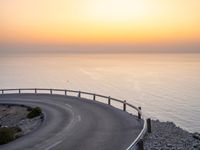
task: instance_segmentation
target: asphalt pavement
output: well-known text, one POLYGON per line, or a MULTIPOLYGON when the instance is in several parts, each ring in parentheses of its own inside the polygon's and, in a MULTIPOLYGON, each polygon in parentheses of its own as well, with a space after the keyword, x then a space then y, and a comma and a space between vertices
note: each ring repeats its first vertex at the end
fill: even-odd
POLYGON ((130 114, 119 109, 117 109, 109 105, 105 104, 95 101, 79 98, 74 97, 57 95, 41 94, 7 94, 5 95, 0 95, 0 104, 2 103, 23 104, 34 107, 37 106, 41 107, 45 117, 42 123, 39 128, 29 134, 19 138, 16 140, 7 144, 0 146, 0 150, 125 150, 134 140, 138 135, 142 128, 142 122, 138 120, 136 116, 130 115, 130 114))

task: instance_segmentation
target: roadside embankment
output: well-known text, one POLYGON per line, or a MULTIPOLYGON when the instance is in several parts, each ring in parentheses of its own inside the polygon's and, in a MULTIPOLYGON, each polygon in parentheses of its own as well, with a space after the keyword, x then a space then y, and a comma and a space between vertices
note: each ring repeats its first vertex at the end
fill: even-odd
POLYGON ((174 123, 170 122, 161 122, 158 120, 152 120, 152 133, 148 133, 145 137, 144 142, 144 149, 147 150, 200 150, 200 134, 198 133, 190 133, 184 130, 179 127, 177 127, 174 123))
POLYGON ((41 113, 39 113, 34 116, 32 115, 34 112, 35 108, 33 108, 26 106, 22 105, 2 104, 0 106, 0 144, 5 144, 17 138, 29 133, 38 127, 41 123, 43 119, 43 114, 41 113), (30 114, 34 117, 29 117, 30 115, 30 114))

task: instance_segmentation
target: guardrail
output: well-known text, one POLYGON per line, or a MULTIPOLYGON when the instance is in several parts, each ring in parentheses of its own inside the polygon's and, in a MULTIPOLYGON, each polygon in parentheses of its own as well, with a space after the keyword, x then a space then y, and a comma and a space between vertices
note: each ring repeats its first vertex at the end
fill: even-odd
POLYGON ((149 126, 149 118, 147 122, 141 110, 141 107, 137 107, 125 101, 113 98, 109 96, 106 96, 93 93, 86 92, 73 90, 59 89, 55 89, 37 88, 23 88, 19 89, 0 89, 0 93, 1 95, 6 94, 25 94, 29 93, 34 94, 53 94, 69 96, 75 96, 70 94, 76 94, 75 97, 77 96, 77 97, 81 98, 83 94, 85 95, 92 96, 92 100, 96 101, 97 99, 97 97, 104 98, 108 100, 108 105, 111 105, 111 101, 115 101, 121 103, 122 103, 122 107, 123 111, 127 111, 126 106, 128 106, 132 108, 138 112, 138 119, 142 119, 143 121, 143 127, 141 131, 137 137, 130 145, 126 150, 143 150, 143 138, 147 131, 147 130, 150 131, 149 126), (148 125, 147 123, 148 121, 148 125))

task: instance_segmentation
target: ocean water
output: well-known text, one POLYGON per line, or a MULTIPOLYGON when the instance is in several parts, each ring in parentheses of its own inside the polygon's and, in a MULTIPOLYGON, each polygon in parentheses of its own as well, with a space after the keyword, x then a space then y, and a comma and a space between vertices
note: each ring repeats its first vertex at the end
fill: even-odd
MULTIPOLYGON (((200 132, 200 54, 55 54, 41 55, 16 55, 0 56, 0 88, 33 88, 37 87, 48 88, 61 88, 79 90, 101 94, 125 100, 136 106, 141 106, 146 116, 163 121, 173 121, 179 126, 191 132, 200 132)), ((122 107, 117 105, 115 106, 122 107)))

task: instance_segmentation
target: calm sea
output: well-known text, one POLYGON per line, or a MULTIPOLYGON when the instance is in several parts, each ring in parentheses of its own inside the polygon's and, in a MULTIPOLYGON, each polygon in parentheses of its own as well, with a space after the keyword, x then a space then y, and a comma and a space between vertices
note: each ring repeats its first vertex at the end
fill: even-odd
POLYGON ((200 132, 200 54, 72 54, 56 55, 50 54, 52 55, 16 56, 0 56, 0 88, 19 88, 34 87, 57 88, 63 88, 79 90, 97 93, 125 100, 135 105, 142 107, 147 116, 164 121, 173 121, 179 126, 192 132, 196 131, 200 132))

